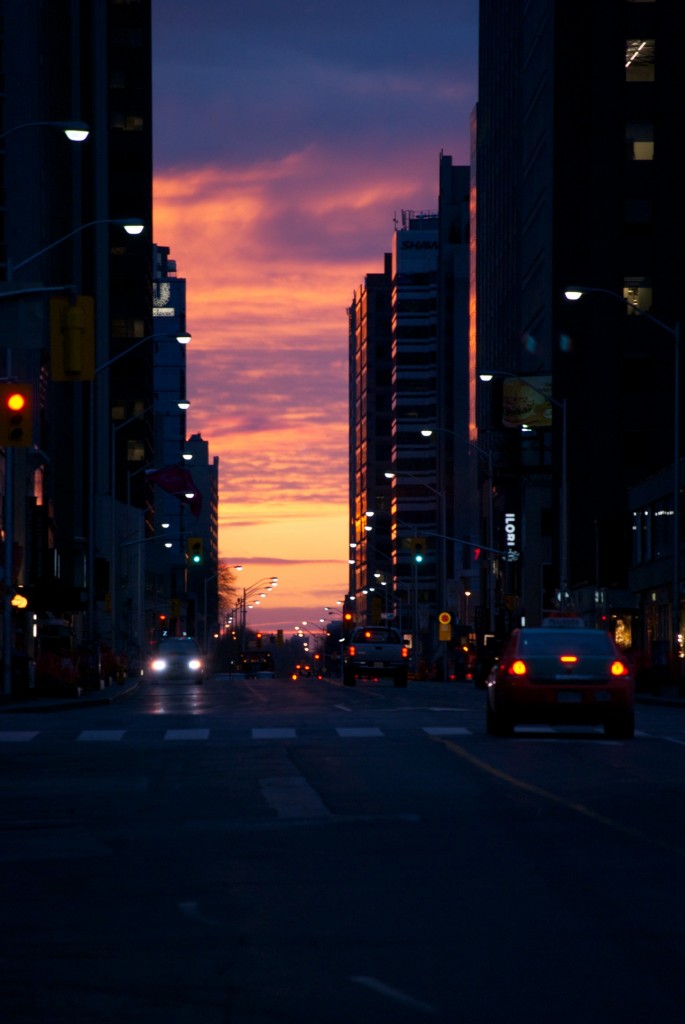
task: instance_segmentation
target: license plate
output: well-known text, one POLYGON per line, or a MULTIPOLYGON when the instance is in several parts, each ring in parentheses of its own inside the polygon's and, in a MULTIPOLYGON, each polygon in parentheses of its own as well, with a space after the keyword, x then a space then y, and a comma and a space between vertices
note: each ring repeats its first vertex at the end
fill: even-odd
POLYGON ((557 694, 557 700, 561 703, 579 703, 582 701, 582 697, 581 693, 572 691, 559 691, 557 694))
POLYGON ((377 661, 373 663, 373 667, 380 668, 384 667, 383 666, 383 662, 377 661))

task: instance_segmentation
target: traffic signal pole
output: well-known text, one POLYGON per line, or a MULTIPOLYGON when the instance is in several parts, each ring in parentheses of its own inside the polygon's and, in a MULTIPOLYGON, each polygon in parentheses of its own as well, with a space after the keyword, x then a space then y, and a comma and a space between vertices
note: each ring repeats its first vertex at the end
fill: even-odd
POLYGON ((8 700, 12 694, 12 660, 13 634, 12 605, 14 574, 14 448, 28 446, 31 442, 31 418, 33 411, 29 386, 8 381, 0 382, 0 441, 5 447, 4 534, 3 616, 2 697, 8 700))
POLYGON ((13 570, 14 525, 14 448, 8 445, 5 449, 5 488, 4 527, 5 539, 3 593, 3 658, 2 671, 3 681, 2 691, 4 699, 10 699, 12 691, 12 622, 11 589, 13 570))

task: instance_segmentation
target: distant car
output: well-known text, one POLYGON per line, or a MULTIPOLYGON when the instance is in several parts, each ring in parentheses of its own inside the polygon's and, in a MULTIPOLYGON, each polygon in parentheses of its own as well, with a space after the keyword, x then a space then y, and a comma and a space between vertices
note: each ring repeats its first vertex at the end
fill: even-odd
POLYGON ((634 682, 630 666, 608 632, 585 628, 537 628, 527 627, 514 630, 504 647, 501 657, 487 677, 487 734, 498 736, 511 736, 516 724, 583 724, 602 725, 606 737, 628 739, 634 736, 634 682))
POLYGON ((198 643, 191 637, 167 637, 160 640, 156 645, 155 652, 149 663, 150 677, 157 679, 184 679, 202 683, 204 679, 204 661, 198 643))
POLYGON ((246 678, 257 679, 275 678, 275 670, 273 657, 270 652, 258 653, 253 652, 242 656, 242 668, 246 678))

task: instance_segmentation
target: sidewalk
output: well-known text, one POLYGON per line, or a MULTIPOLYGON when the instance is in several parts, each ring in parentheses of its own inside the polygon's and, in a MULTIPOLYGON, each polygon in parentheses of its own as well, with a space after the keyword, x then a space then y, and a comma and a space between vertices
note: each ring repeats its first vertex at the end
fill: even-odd
POLYGON ((141 677, 132 677, 120 684, 113 684, 98 690, 84 690, 77 696, 53 697, 49 696, 15 700, 0 700, 0 714, 24 712, 47 712, 58 711, 87 706, 107 705, 128 696, 137 690, 142 681, 141 677))

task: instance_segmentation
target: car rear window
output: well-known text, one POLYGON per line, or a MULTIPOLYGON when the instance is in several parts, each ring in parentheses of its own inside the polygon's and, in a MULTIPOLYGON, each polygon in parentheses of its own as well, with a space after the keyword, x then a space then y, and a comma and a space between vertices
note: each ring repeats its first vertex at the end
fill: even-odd
POLYGON ((367 627, 369 628, 359 629, 355 634, 355 640, 357 643, 366 641, 396 644, 400 644, 400 637, 398 632, 394 629, 367 627))
POLYGON ((520 653, 551 655, 570 653, 581 655, 607 656, 613 652, 612 642, 608 634, 600 630, 595 631, 591 630, 583 631, 564 630, 556 631, 545 629, 538 632, 528 634, 521 632, 519 649, 520 653))

